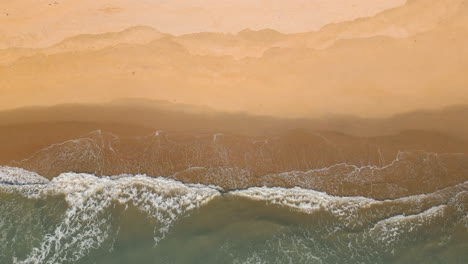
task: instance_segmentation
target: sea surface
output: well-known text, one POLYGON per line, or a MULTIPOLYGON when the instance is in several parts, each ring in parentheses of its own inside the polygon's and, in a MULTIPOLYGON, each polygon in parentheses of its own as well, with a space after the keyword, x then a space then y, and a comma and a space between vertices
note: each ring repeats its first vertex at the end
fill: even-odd
POLYGON ((143 138, 117 139, 98 132, 79 138, 58 143, 35 152, 29 157, 0 167, 0 263, 48 264, 65 263, 99 264, 116 263, 217 263, 370 263, 468 263, 468 155, 463 153, 442 153, 402 150, 387 147, 383 141, 356 143, 355 139, 330 140, 320 135, 302 139, 295 145, 292 139, 274 139, 256 140, 225 137, 221 135, 199 139, 165 140, 159 132, 143 138))
POLYGON ((142 175, 99 177, 90 174, 64 173, 50 181, 34 173, 11 167, 2 167, 2 182, 0 188, 0 263, 465 263, 468 259, 468 182, 445 188, 435 192, 383 201, 360 197, 341 197, 302 188, 257 187, 227 192, 216 186, 183 183, 165 178, 152 178, 142 175))

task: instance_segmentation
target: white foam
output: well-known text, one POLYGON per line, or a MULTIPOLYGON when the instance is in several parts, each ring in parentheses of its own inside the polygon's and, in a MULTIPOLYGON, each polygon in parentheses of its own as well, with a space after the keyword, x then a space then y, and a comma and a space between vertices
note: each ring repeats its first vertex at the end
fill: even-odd
MULTIPOLYGON (((437 208, 450 202, 457 194, 465 191, 468 187, 468 182, 467 182, 443 189, 433 193, 406 197, 392 200, 378 200, 362 197, 340 197, 331 195, 321 192, 299 188, 280 188, 256 187, 245 190, 235 191, 228 193, 231 195, 264 202, 288 208, 309 214, 317 212, 328 212, 337 219, 331 232, 339 231, 343 228, 359 231, 363 228, 368 228, 371 223, 394 217, 398 218, 401 215, 416 215, 433 208, 437 208)), ((461 215, 461 220, 465 216, 461 215)))
POLYGON ((448 206, 444 205, 440 205, 414 215, 397 215, 380 221, 372 228, 366 234, 374 241, 384 245, 390 246, 397 243, 402 240, 401 236, 409 237, 414 233, 419 233, 421 228, 428 228, 428 225, 437 223, 437 220, 446 219, 447 215, 446 213, 448 206))
POLYGON ((340 197, 329 195, 325 193, 301 188, 297 187, 293 188, 267 187, 254 187, 246 190, 234 191, 229 194, 240 196, 252 199, 265 201, 269 203, 289 207, 310 213, 317 210, 328 208, 335 203, 346 204, 354 204, 357 206, 362 207, 376 202, 376 201, 368 198, 360 197, 340 197))
MULTIPOLYGON (((109 177, 99 177, 88 174, 65 173, 49 181, 34 173, 16 168, 0 167, 9 173, 2 173, 9 183, 19 177, 18 182, 35 182, 42 178, 46 184, 38 185, 0 185, 3 190, 12 190, 29 198, 33 199, 64 195, 65 199, 69 206, 61 222, 54 231, 45 236, 39 247, 34 248, 27 258, 16 263, 56 263, 76 261, 114 236, 116 232, 110 223, 112 215, 108 212, 112 205, 119 204, 125 207, 134 206, 156 222, 154 237, 156 244, 169 232, 170 228, 179 218, 188 214, 194 209, 202 206, 220 195, 220 187, 197 184, 187 184, 163 178, 152 178, 142 175, 131 176, 125 175, 109 177), (16 175, 27 175, 22 178, 16 175)), ((340 197, 302 188, 256 187, 243 190, 229 192, 228 195, 261 201, 310 214, 321 211, 328 212, 337 219, 331 225, 338 230, 343 226, 347 228, 365 229, 369 235, 368 239, 391 244, 400 240, 401 234, 408 233, 427 223, 441 218, 448 211, 446 206, 456 206, 461 220, 467 216, 465 206, 468 181, 433 193, 383 201, 362 197, 340 197)))
POLYGON ((64 195, 69 206, 62 221, 51 234, 46 235, 40 246, 33 249, 30 255, 25 259, 16 263, 51 263, 74 262, 89 253, 91 249, 99 247, 105 241, 109 239, 114 235, 110 220, 111 216, 109 210, 113 204, 118 203, 127 207, 132 205, 157 222, 154 236, 155 242, 159 242, 167 233, 174 222, 182 216, 186 215, 192 210, 201 206, 220 194, 216 189, 201 185, 187 185, 171 180, 159 178, 152 178, 141 175, 130 177, 123 177, 113 180, 109 177, 98 177, 87 174, 65 173, 51 180, 49 184, 41 186, 8 186, 31 198, 35 198, 54 195, 64 195))
POLYGON ((305 213, 310 214, 321 211, 329 212, 339 220, 339 224, 348 228, 360 226, 366 221, 359 213, 359 211, 379 203, 379 201, 363 197, 340 197, 329 195, 325 193, 296 187, 291 189, 279 188, 256 187, 240 191, 236 191, 229 193, 233 195, 250 199, 264 201, 268 203, 285 207, 305 213))
POLYGON ((19 184, 27 184, 46 183, 50 181, 36 173, 19 168, 13 167, 4 166, 0 166, 0 183, 19 184))

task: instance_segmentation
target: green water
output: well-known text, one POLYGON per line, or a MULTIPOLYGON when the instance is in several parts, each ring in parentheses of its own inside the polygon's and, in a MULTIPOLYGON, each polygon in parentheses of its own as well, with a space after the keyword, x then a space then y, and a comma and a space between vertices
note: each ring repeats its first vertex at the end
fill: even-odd
POLYGON ((378 201, 360 197, 335 197, 322 193, 301 189, 255 188, 246 191, 223 193, 214 187, 189 185, 163 179, 152 179, 145 177, 130 177, 114 180, 87 175, 67 174, 47 184, 33 185, 0 185, 0 263, 226 263, 468 263, 468 183, 453 186, 431 194, 384 201, 378 201))

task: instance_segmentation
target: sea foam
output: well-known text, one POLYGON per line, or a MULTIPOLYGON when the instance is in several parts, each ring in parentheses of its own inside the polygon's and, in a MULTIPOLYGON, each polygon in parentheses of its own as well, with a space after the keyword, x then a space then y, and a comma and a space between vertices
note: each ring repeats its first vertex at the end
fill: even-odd
MULTIPOLYGON (((107 241, 115 239, 117 230, 112 224, 112 216, 109 212, 117 205, 127 208, 132 206, 154 221, 154 240, 157 245, 167 234, 173 225, 182 217, 189 215, 192 211, 205 205, 215 198, 223 196, 221 187, 198 184, 187 184, 164 178, 153 178, 143 175, 124 175, 104 177, 81 173, 64 173, 50 181, 32 172, 17 168, 1 167, 0 173, 3 184, 0 184, 0 191, 15 193, 29 199, 46 199, 50 197, 64 197, 67 207, 59 224, 43 238, 39 245, 31 250, 30 254, 24 259, 15 261, 18 263, 56 263, 77 261, 107 241)), ((357 238, 375 242, 381 245, 391 245, 420 227, 438 223, 448 216, 466 223, 468 201, 467 197, 468 181, 460 184, 431 193, 394 199, 379 200, 363 197, 343 197, 330 195, 326 193, 302 188, 255 187, 244 190, 231 191, 224 194, 229 197, 260 201, 276 206, 287 208, 312 216, 318 213, 324 213, 331 219, 323 227, 327 233, 341 235, 344 231, 350 238, 355 234, 365 234, 357 238), (457 209, 451 211, 448 206, 457 209)))
POLYGON ((215 188, 196 184, 188 185, 171 180, 160 178, 152 178, 141 175, 122 177, 113 180, 109 177, 98 177, 88 174, 64 173, 52 180, 47 184, 38 186, 26 185, 13 185, 3 186, 2 190, 8 189, 13 192, 21 194, 30 199, 36 199, 64 195, 68 206, 63 219, 53 232, 45 236, 40 245, 32 250, 31 254, 25 259, 16 263, 59 263, 76 261, 114 236, 115 231, 111 225, 109 210, 116 204, 120 204, 126 207, 133 206, 155 221, 154 239, 156 244, 163 239, 175 221, 187 214, 192 210, 205 204, 215 197, 219 196, 220 192, 215 188))
POLYGON ((45 178, 34 172, 33 172, 19 168, 13 167, 4 166, 0 166, 0 183, 15 184, 28 184, 45 183, 49 182, 49 180, 45 178))

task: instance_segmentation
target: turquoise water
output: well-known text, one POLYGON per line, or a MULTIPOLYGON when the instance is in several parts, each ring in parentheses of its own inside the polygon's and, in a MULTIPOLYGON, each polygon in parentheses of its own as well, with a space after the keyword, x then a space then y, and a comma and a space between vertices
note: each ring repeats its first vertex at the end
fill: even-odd
POLYGON ((141 176, 101 177, 85 174, 66 173, 49 181, 38 176, 26 176, 12 184, 0 184, 0 263, 366 263, 468 263, 468 182, 443 189, 433 193, 382 201, 361 197, 338 197, 315 191, 297 188, 251 188, 246 190, 226 192, 217 186, 189 185, 171 180, 141 176))

